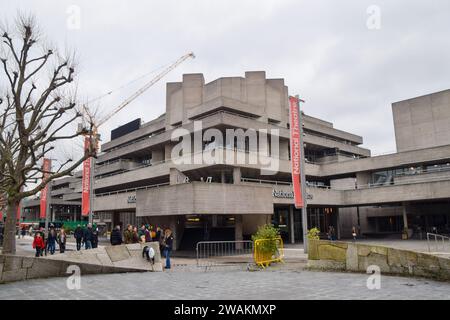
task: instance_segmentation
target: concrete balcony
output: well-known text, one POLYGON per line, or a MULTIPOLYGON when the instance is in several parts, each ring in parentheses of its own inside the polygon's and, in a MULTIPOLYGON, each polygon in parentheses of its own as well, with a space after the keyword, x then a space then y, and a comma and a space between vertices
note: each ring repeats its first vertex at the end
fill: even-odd
MULTIPOLYGON (((251 128, 255 130, 265 129, 268 130, 278 130, 278 134, 281 139, 290 139, 290 134, 289 129, 257 120, 250 117, 239 115, 224 111, 220 111, 195 120, 202 121, 203 129, 218 127, 233 128, 242 128, 245 130, 251 128)), ((136 140, 131 140, 116 149, 108 149, 109 151, 99 156, 96 162, 101 163, 121 158, 126 158, 137 152, 141 153, 150 152, 152 148, 158 145, 165 144, 171 141, 171 136, 174 129, 157 134, 151 137, 142 137, 136 140)), ((307 134, 304 142, 328 148, 338 148, 343 151, 359 155, 366 156, 370 156, 370 151, 366 149, 350 144, 345 143, 338 138, 334 139, 330 137, 322 136, 314 134, 307 134)), ((190 132, 194 131, 193 121, 182 126, 182 127, 190 132)), ((357 136, 351 135, 336 134, 336 136, 343 136, 351 141, 358 140, 357 136)))
POLYGON ((266 186, 213 183, 197 182, 173 185, 146 190, 138 190, 136 194, 137 203, 136 212, 136 216, 154 216, 194 214, 264 214, 269 215, 273 213, 273 203, 271 198, 272 188, 266 186))
POLYGON ((136 162, 124 159, 119 159, 119 160, 109 163, 108 163, 98 166, 95 167, 95 176, 99 176, 119 171, 125 171, 133 169, 141 165, 141 164, 136 162))
POLYGON ((353 159, 346 161, 320 165, 320 176, 331 176, 354 173, 359 172, 381 170, 398 167, 402 167, 436 161, 450 161, 450 145, 445 146, 435 147, 426 149, 402 152, 391 154, 359 159, 353 159))
POLYGON ((132 191, 128 192, 120 192, 105 194, 95 197, 93 204, 93 210, 97 212, 106 211, 117 211, 121 210, 124 211, 132 209, 133 212, 136 207, 136 202, 132 200, 136 198, 136 191, 132 191))
MULTIPOLYGON (((132 185, 141 185, 146 182, 151 184, 151 180, 158 179, 164 179, 168 181, 170 168, 176 168, 183 172, 194 170, 203 169, 217 165, 234 166, 256 170, 260 170, 263 164, 265 169, 262 174, 270 175, 280 172, 289 174, 291 172, 290 161, 271 157, 259 157, 254 153, 250 153, 237 150, 223 149, 218 149, 221 155, 215 162, 210 164, 201 161, 196 165, 196 159, 197 155, 193 154, 162 163, 140 167, 121 173, 95 179, 95 190, 102 192, 111 188, 119 189, 122 185, 124 189, 132 185), (269 163, 273 163, 274 167, 270 169, 269 163), (257 162, 252 161, 256 156, 257 162)), ((318 165, 308 164, 309 169, 317 173, 318 165)))
POLYGON ((66 187, 64 188, 60 188, 56 190, 51 190, 51 196, 54 196, 63 195, 67 193, 73 192, 73 189, 69 188, 70 187, 66 187))
POLYGON ((82 196, 81 191, 78 193, 74 192, 66 194, 63 195, 63 200, 66 201, 81 201, 82 196))

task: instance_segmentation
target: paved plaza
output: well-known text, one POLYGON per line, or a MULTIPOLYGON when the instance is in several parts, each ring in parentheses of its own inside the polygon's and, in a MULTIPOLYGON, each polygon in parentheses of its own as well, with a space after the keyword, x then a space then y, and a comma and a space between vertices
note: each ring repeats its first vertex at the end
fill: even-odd
POLYGON ((413 299, 450 299, 450 283, 390 276, 381 276, 381 289, 368 290, 366 283, 368 275, 362 274, 306 271, 299 269, 298 271, 281 269, 250 272, 246 271, 230 270, 205 271, 179 269, 168 272, 158 273, 137 273, 102 275, 82 276, 80 290, 68 290, 66 286, 66 278, 42 279, 0 285, 0 299, 122 299, 244 299, 248 300, 257 299, 413 299))

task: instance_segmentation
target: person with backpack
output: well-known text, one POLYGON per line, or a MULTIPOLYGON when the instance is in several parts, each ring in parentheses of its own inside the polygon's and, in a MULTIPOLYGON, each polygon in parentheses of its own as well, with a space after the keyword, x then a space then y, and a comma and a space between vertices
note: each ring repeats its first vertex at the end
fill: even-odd
POLYGON ((80 251, 81 247, 81 243, 83 238, 83 231, 80 224, 78 224, 77 227, 74 232, 74 237, 76 241, 76 245, 77 251, 80 251))

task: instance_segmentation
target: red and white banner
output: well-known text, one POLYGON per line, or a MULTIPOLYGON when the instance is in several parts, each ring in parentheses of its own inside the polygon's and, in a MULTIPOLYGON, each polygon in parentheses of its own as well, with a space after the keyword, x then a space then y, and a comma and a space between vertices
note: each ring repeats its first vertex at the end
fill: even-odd
POLYGON ((292 178, 294 197, 295 208, 303 208, 304 204, 301 185, 301 145, 299 121, 300 112, 298 99, 294 97, 289 97, 290 111, 290 142, 291 160, 292 178))
MULTIPOLYGON (((40 218, 45 220, 46 216, 48 191, 49 187, 48 184, 41 190, 40 203, 40 218)), ((43 168, 42 166, 43 174, 43 179, 44 179, 48 178, 50 170, 51 170, 51 160, 44 157, 43 162, 43 168)), ((17 216, 20 216, 20 206, 19 204, 17 216)))
MULTIPOLYGON (((87 158, 83 163, 82 182, 82 216, 88 216, 90 211, 90 180, 91 162, 91 158, 87 158)), ((86 135, 84 143, 84 150, 88 150, 90 146, 90 137, 86 135)))

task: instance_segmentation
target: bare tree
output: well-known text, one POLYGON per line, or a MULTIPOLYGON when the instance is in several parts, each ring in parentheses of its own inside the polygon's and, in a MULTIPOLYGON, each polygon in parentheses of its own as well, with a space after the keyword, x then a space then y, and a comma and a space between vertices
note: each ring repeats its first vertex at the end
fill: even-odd
POLYGON ((15 23, 14 31, 10 33, 7 29, 1 31, 0 58, 0 86, 4 86, 0 93, 0 194, 6 198, 7 216, 4 235, 3 253, 15 253, 16 209, 22 199, 36 194, 41 190, 53 179, 71 174, 85 159, 95 155, 95 143, 78 159, 67 159, 62 161, 50 172, 44 172, 42 165, 43 159, 58 146, 58 142, 73 139, 81 135, 88 135, 92 140, 93 122, 88 123, 87 128, 69 131, 70 125, 77 123, 82 116, 74 97, 74 82, 75 68, 72 55, 60 56, 56 50, 45 48, 40 37, 34 18, 19 15, 15 23))

